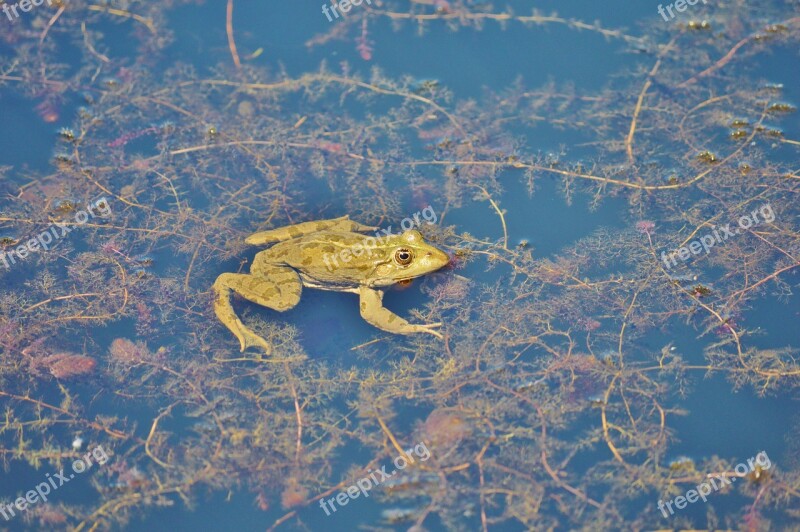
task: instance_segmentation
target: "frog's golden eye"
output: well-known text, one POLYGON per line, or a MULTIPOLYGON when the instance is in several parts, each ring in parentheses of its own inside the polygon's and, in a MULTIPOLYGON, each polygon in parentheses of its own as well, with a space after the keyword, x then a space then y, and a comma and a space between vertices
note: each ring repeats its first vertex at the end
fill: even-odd
POLYGON ((406 266, 412 262, 413 258, 413 254, 411 250, 405 248, 401 248, 396 251, 395 256, 395 261, 402 266, 406 266))

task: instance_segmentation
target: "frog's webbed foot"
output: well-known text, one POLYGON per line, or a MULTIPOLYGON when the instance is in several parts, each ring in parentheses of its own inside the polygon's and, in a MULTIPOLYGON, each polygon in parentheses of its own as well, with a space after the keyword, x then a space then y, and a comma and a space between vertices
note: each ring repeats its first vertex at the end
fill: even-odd
POLYGON ((296 272, 288 268, 275 267, 270 273, 270 278, 242 274, 224 273, 219 276, 213 286, 215 293, 214 309, 218 319, 240 340, 241 352, 250 347, 260 347, 269 355, 272 349, 270 344, 264 339, 245 326, 235 313, 230 301, 230 290, 252 302, 279 311, 284 311, 295 306, 299 302, 302 285, 296 272))
POLYGON ((379 227, 367 226, 349 219, 349 215, 338 218, 306 222, 255 233, 246 238, 245 243, 252 245, 261 245, 289 240, 324 230, 348 232, 360 232, 377 231, 379 227))
POLYGON ((440 339, 443 338, 442 334, 434 329, 440 327, 443 323, 419 324, 412 324, 401 317, 393 313, 382 305, 383 292, 365 287, 360 287, 358 292, 360 297, 360 308, 361 316, 369 323, 378 328, 391 333, 402 334, 428 333, 440 339))

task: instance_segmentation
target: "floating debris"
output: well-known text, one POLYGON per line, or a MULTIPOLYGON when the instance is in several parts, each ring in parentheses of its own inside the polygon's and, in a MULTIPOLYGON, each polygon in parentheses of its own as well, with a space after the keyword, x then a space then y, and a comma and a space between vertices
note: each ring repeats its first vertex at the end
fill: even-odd
POLYGON ((16 246, 20 243, 20 239, 12 236, 6 235, 0 235, 0 248, 6 249, 11 248, 16 246))
POLYGON ((450 446, 458 443, 469 436, 472 432, 472 428, 463 415, 457 411, 443 408, 432 411, 426 419, 422 428, 423 440, 427 442, 432 446, 450 446))
POLYGON ((111 344, 109 351, 112 360, 125 364, 130 364, 130 365, 152 360, 153 355, 143 342, 134 342, 125 338, 117 338, 111 344))
POLYGON ((685 472, 694 471, 696 466, 694 460, 686 456, 678 456, 670 461, 668 464, 669 469, 673 471, 683 471, 685 472))
POLYGON ((712 294, 712 289, 702 284, 698 284, 693 287, 692 291, 695 296, 700 297, 704 297, 712 294))
POLYGON ((386 491, 387 493, 396 495, 401 493, 416 492, 423 492, 431 488, 435 488, 439 482, 438 476, 432 473, 415 470, 408 472, 403 472, 392 477, 380 484, 380 488, 386 491))
POLYGON ((419 514, 420 510, 415 508, 391 508, 389 509, 385 509, 381 511, 381 516, 384 521, 390 524, 394 524, 414 520, 419 514))
POLYGON ((711 30, 712 28, 711 23, 705 19, 701 21, 689 21, 686 27, 691 30, 704 31, 711 30))
POLYGON ((57 200, 53 203, 53 213, 58 215, 62 215, 69 214, 79 209, 81 207, 76 200, 69 198, 66 198, 57 200))
POLYGON ((604 393, 596 393, 598 394, 593 394, 587 397, 587 401, 594 407, 602 407, 608 405, 604 393))
POLYGON ((717 158, 715 154, 711 152, 706 150, 701 152, 697 154, 695 158, 699 161, 711 164, 714 164, 718 162, 717 158))
POLYGON ((792 104, 787 103, 783 102, 777 102, 770 104, 767 108, 767 112, 774 113, 778 113, 785 114, 792 113, 797 111, 797 107, 792 104))
POLYGON ((35 362, 35 368, 48 371, 54 377, 58 379, 68 379, 88 374, 94 370, 97 364, 94 359, 86 356, 67 353, 58 353, 40 359, 35 362))
POLYGON ((304 503, 309 497, 309 491, 305 487, 301 486, 298 480, 291 476, 287 481, 284 489, 281 495, 281 504, 284 509, 288 509, 296 507, 304 503))
POLYGON ((71 128, 63 127, 58 131, 58 136, 63 140, 69 142, 73 142, 76 140, 76 136, 74 132, 71 128))

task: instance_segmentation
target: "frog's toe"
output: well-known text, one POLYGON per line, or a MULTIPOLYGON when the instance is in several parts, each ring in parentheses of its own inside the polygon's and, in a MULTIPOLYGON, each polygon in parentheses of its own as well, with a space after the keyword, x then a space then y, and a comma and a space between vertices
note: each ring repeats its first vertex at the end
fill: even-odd
POLYGON ((259 336, 251 333, 243 335, 240 339, 241 348, 240 351, 243 352, 250 347, 254 347, 263 349, 267 355, 271 355, 272 351, 272 347, 266 340, 259 336))
POLYGON ((440 339, 443 339, 443 335, 438 331, 432 329, 434 329, 442 326, 442 322, 436 322, 436 323, 421 325, 421 332, 425 332, 430 334, 440 339))

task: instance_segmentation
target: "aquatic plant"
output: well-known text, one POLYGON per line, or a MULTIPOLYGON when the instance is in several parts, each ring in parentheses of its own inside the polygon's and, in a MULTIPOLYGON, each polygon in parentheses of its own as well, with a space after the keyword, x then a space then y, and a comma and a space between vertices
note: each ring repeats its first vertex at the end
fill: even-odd
MULTIPOLYGON (((311 44, 343 39, 367 60, 378 23, 475 32, 492 23, 589 31, 639 54, 640 61, 594 93, 555 83, 532 89, 519 82, 476 100, 460 100, 436 80, 393 79, 376 67, 367 77, 343 65, 295 75, 260 68, 235 52, 210 74, 185 63, 157 69, 152 60, 173 38, 162 11, 183 3, 126 2, 124 9, 74 0, 54 12, 33 11, 0 38, 14 44, 13 56, 0 62, 0 83, 28 96, 44 122, 65 122, 52 172, 32 177, 3 169, 1 231, 11 247, 103 194, 114 214, 92 220, 52 249, 29 257, 26 269, 0 270, 0 396, 5 408, 1 454, 5 467, 59 467, 76 454, 66 442, 77 431, 107 449, 112 460, 94 475, 92 504, 39 507, 28 519, 86 529, 119 527, 153 506, 192 503, 209 491, 247 490, 271 527, 301 523, 317 504, 422 438, 431 443, 432 457, 380 489, 388 519, 407 519, 421 527, 433 521, 451 528, 615 526, 624 519, 634 528, 659 527, 660 514, 640 502, 679 494, 710 472, 730 470, 737 457, 695 457, 691 468, 672 466, 676 418, 695 408, 684 400, 700 378, 723 376, 732 388, 789 398, 800 382, 797 346, 768 345, 746 321, 751 305, 794 301, 800 244, 797 210, 799 140, 782 135, 779 125, 797 117, 781 86, 754 78, 751 58, 800 41, 800 22, 783 9, 737 1, 718 8, 708 20, 649 27, 639 35, 555 15, 522 15, 468 2, 385 2, 338 23, 311 44), (349 350, 339 359, 322 358, 308 346, 317 336, 272 313, 249 308, 243 319, 276 347, 272 357, 243 353, 212 316, 210 287, 218 273, 247 266, 244 237, 259 229, 344 214, 375 225, 401 218, 421 205, 435 205, 442 218, 460 209, 489 210, 496 225, 426 227, 426 237, 455 252, 455 267, 422 280, 419 321, 443 321, 445 340, 374 335, 362 344, 333 333, 326 341, 349 350), (601 228, 545 257, 529 245, 511 244, 503 192, 518 185, 535 197, 555 178, 567 203, 585 202, 590 210, 623 199, 622 229, 601 228), (668 271, 660 252, 675 249, 765 203, 776 218, 668 271), (542 128, 582 133, 590 141, 559 153, 543 153, 528 141, 542 128), (139 46, 128 56, 113 54, 102 42, 112 20, 130 31, 139 46), (651 339, 679 326, 695 332, 703 351, 691 354, 651 339), (84 54, 80 69, 68 69, 54 61, 68 44, 84 54), (61 102, 83 93, 83 108, 67 120, 61 102)), ((750 504, 738 515, 724 515, 726 526, 795 522, 800 470, 790 463, 735 487, 750 504)))

